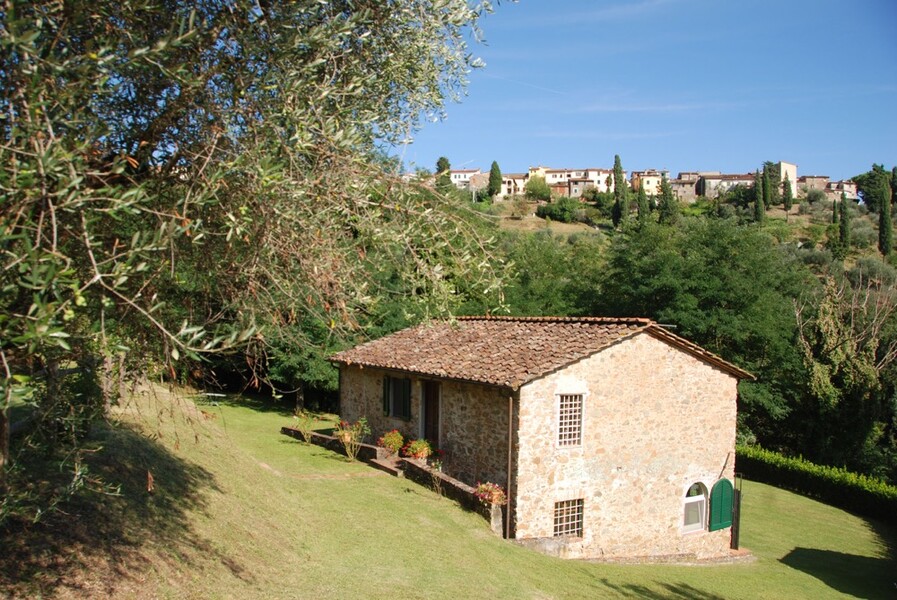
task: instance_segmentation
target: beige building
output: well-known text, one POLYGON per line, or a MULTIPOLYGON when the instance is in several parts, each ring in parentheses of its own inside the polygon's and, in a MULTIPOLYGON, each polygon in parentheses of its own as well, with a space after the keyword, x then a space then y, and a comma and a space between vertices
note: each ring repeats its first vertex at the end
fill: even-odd
POLYGON ((630 178, 630 184, 632 189, 637 192, 643 186, 647 195, 660 195, 661 191, 661 185, 663 177, 669 178, 669 172, 665 170, 661 171, 652 169, 641 171, 633 171, 630 178))
POLYGON ((407 437, 424 437, 446 452, 445 472, 472 485, 490 480, 508 489, 509 537, 540 551, 566 558, 597 558, 663 556, 719 557, 729 554, 732 523, 737 381, 750 375, 647 319, 519 317, 463 317, 454 322, 434 322, 401 331, 331 357, 340 369, 341 417, 351 421, 366 416, 375 438, 395 427, 407 437))
POLYGON ((797 168, 796 164, 780 161, 778 164, 781 178, 783 185, 787 175, 787 179, 791 186, 792 197, 796 198, 798 194, 797 181, 798 181, 797 168))
POLYGON ((529 177, 528 173, 502 173, 502 188, 499 196, 500 198, 517 196, 525 194, 525 187, 529 177))

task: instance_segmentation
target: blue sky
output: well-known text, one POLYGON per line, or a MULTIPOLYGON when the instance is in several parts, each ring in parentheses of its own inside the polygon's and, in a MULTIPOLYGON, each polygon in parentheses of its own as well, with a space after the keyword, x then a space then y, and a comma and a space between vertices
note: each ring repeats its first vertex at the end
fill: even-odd
POLYGON ((487 65, 471 74, 466 98, 446 107, 447 117, 443 122, 425 124, 408 147, 396 149, 408 170, 417 166, 433 170, 439 155, 448 157, 453 167, 487 169, 495 159, 504 172, 524 172, 531 164, 557 168, 610 167, 618 153, 626 170, 669 169, 674 177, 679 171, 714 170, 729 173, 753 172, 765 160, 796 162, 799 175, 828 175, 833 179, 847 178, 870 169, 873 162, 897 165, 897 0, 522 0, 518 3, 504 2, 481 22, 486 44, 470 44, 487 65))

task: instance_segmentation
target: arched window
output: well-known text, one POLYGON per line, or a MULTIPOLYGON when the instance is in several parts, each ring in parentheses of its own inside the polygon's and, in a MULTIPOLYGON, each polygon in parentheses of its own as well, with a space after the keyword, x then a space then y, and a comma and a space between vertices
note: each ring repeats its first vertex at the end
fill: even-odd
POLYGON ((691 485, 686 492, 684 501, 683 522, 682 532, 688 532, 701 530, 704 529, 706 509, 707 492, 706 488, 703 484, 698 482, 691 485))
POLYGON ((710 507, 709 530, 713 531, 732 526, 733 499, 734 496, 732 483, 726 479, 721 479, 712 487, 710 498, 710 507))

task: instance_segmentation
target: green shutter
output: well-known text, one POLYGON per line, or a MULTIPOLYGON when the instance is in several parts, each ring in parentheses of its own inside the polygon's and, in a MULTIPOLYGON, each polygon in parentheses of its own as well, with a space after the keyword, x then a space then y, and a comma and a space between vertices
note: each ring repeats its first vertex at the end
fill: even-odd
POLYGON ((726 479, 721 479, 713 486, 710 497, 710 507, 709 530, 713 531, 732 526, 732 518, 733 498, 734 496, 732 483, 726 479))
POLYGON ((384 374, 383 381, 383 414, 388 417, 390 413, 390 387, 389 383, 390 377, 385 375, 384 374))

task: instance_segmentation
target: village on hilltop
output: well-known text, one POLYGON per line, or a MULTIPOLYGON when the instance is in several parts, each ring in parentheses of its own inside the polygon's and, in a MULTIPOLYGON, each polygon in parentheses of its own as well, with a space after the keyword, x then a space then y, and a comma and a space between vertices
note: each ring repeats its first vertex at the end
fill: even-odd
MULTIPOLYGON (((715 198, 738 186, 753 187, 755 179, 754 173, 728 174, 717 171, 698 171, 680 172, 675 179, 670 179, 668 170, 648 169, 631 172, 628 177, 630 188, 637 192, 643 185, 648 195, 659 195, 663 178, 667 179, 674 194, 681 202, 693 203, 700 197, 715 198)), ((542 177, 551 190, 553 196, 579 198, 588 188, 595 188, 599 192, 614 191, 613 168, 558 169, 541 166, 532 167, 525 173, 503 173, 501 191, 495 197, 496 201, 524 195, 527 182, 533 177, 542 177)), ((830 200, 841 199, 842 193, 849 199, 858 200, 857 185, 851 180, 832 181, 826 175, 806 175, 798 176, 796 163, 777 162, 783 185, 789 182, 793 197, 804 197, 812 190, 822 191, 830 200)), ((484 190, 488 186, 489 170, 484 172, 478 168, 450 170, 451 181, 457 188, 467 191, 484 190)))

